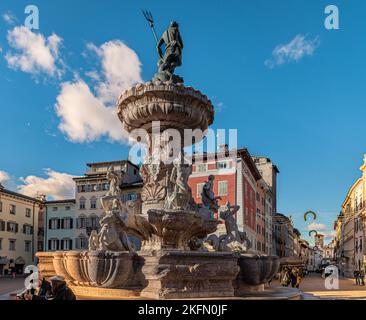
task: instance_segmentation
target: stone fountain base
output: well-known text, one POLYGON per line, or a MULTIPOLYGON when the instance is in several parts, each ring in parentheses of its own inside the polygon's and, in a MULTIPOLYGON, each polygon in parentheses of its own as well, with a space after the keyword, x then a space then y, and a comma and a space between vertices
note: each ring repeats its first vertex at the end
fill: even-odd
POLYGON ((238 273, 237 257, 231 253, 210 252, 174 251, 166 251, 162 250, 157 252, 143 252, 139 255, 144 259, 144 265, 142 271, 148 281, 148 285, 141 291, 141 296, 154 299, 171 299, 194 298, 227 297, 232 297, 234 294, 233 281, 238 273))
POLYGON ((242 299, 246 300, 257 299, 300 299, 300 291, 287 288, 265 288, 264 284, 268 282, 278 270, 279 262, 278 257, 259 256, 250 254, 236 254, 228 252, 209 252, 174 250, 147 250, 133 254, 128 252, 88 251, 48 252, 41 252, 37 253, 39 260, 39 273, 46 278, 56 275, 64 276, 78 299, 209 299, 242 299))

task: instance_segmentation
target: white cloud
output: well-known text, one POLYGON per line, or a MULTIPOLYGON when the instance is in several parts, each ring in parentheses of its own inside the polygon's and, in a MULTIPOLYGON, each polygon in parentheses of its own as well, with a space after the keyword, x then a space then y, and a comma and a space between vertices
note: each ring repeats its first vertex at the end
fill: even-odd
POLYGON ((3 20, 9 25, 14 25, 17 20, 17 19, 14 14, 13 14, 9 11, 5 13, 2 16, 3 20))
POLYGON ((327 226, 325 224, 315 223, 317 222, 312 222, 312 223, 308 225, 307 230, 309 231, 313 230, 318 231, 323 231, 327 230, 327 226))
POLYGON ((141 64, 136 53, 119 40, 106 42, 98 48, 93 44, 88 44, 87 48, 95 52, 100 59, 102 68, 101 75, 94 71, 87 73, 87 76, 91 76, 96 83, 93 91, 84 80, 77 78, 72 82, 66 82, 61 84, 61 91, 57 98, 57 102, 55 107, 57 115, 62 119, 59 128, 72 142, 89 142, 97 140, 104 136, 113 141, 123 141, 128 139, 117 116, 116 111, 115 103, 119 95, 126 89, 135 83, 142 82, 141 75, 141 64))
POLYGON ((50 169, 46 169, 45 173, 47 177, 45 178, 34 176, 28 176, 25 178, 21 178, 23 185, 18 186, 18 191, 23 194, 33 197, 38 195, 43 194, 55 200, 59 200, 69 198, 74 198, 75 194, 75 184, 73 180, 72 181, 73 176, 69 174, 65 173, 61 173, 50 169))
POLYGON ((15 69, 15 70, 20 69, 21 71, 35 75, 39 74, 43 72, 51 76, 60 76, 62 72, 60 68, 56 65, 62 61, 59 58, 59 46, 61 45, 62 39, 54 33, 46 39, 41 33, 35 33, 23 26, 18 26, 9 31, 7 37, 9 45, 13 48, 13 52, 8 52, 5 56, 9 67, 15 69))
POLYGON ((118 118, 114 107, 106 107, 101 100, 94 96, 87 84, 81 80, 71 83, 63 83, 60 94, 57 98, 56 110, 57 114, 62 120, 58 128, 66 134, 71 141, 78 142, 90 142, 98 139, 102 136, 106 136, 115 141, 123 140, 123 133, 121 124, 118 118))
POLYGON ((10 176, 7 172, 0 170, 0 183, 3 183, 9 180, 10 180, 10 176))
POLYGON ((272 58, 265 60, 265 65, 271 69, 277 66, 294 61, 297 62, 306 56, 311 56, 320 44, 319 36, 311 40, 306 39, 306 36, 299 34, 294 37, 289 43, 276 46, 272 53, 272 58))

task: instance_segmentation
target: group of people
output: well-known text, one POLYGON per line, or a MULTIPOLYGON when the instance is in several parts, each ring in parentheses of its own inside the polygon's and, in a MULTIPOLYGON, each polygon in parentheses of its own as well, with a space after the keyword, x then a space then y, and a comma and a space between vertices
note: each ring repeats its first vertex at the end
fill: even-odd
POLYGON ((288 267, 284 267, 281 272, 280 277, 280 283, 283 287, 287 287, 290 285, 295 288, 299 288, 303 275, 303 273, 301 269, 297 267, 291 267, 293 268, 288 267))
POLYGON ((77 299, 72 291, 67 285, 64 277, 58 276, 53 276, 48 281, 44 278, 39 280, 38 286, 33 286, 29 289, 25 289, 24 291, 17 295, 17 300, 75 300, 77 299))
POLYGON ((355 281, 356 281, 356 285, 360 285, 364 286, 365 284, 364 277, 365 279, 365 272, 362 270, 357 271, 357 269, 354 273, 355 281))

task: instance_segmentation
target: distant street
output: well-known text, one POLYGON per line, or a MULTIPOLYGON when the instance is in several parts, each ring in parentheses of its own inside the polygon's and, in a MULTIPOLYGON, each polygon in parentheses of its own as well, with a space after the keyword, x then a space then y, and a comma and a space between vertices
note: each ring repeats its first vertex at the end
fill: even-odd
MULTIPOLYGON (((366 299, 366 286, 356 286, 354 279, 342 278, 339 279, 339 290, 327 290, 325 287, 325 279, 320 276, 320 274, 315 274, 315 273, 307 276, 303 279, 300 285, 300 289, 303 293, 304 299, 310 299, 314 298, 319 299, 319 298, 324 299, 366 299)), ((279 281, 275 281, 272 285, 279 285, 279 281)))

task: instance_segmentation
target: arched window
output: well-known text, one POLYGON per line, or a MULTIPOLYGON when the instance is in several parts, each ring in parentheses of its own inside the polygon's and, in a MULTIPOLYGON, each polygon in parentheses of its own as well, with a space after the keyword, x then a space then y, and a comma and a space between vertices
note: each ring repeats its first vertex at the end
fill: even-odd
POLYGON ((85 229, 86 227, 86 216, 84 215, 79 215, 79 216, 76 220, 76 228, 79 229, 85 229))
POLYGON ((90 209, 96 209, 97 207, 97 198, 93 196, 90 200, 90 209))
POLYGON ((86 199, 83 197, 82 196, 79 200, 79 209, 84 210, 82 209, 86 209, 85 208, 86 199))
POLYGON ((87 249, 88 247, 88 239, 84 234, 80 234, 76 239, 76 243, 75 245, 76 249, 81 249, 79 250, 87 249))

